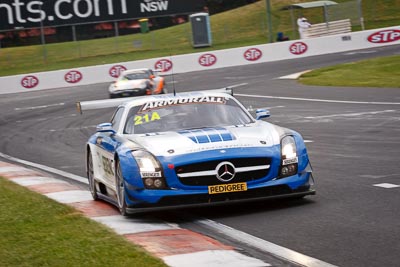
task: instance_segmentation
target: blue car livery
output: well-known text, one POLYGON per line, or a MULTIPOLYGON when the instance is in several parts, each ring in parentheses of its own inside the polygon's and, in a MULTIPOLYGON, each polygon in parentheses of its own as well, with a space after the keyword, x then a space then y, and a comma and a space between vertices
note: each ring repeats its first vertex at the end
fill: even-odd
POLYGON ((91 101, 78 103, 80 109, 85 109, 118 106, 110 122, 97 125, 97 132, 89 138, 86 147, 87 173, 91 193, 95 200, 101 199, 116 205, 123 215, 157 209, 223 204, 273 198, 294 197, 298 198, 315 194, 311 165, 302 136, 295 131, 280 127, 263 120, 269 116, 269 112, 264 109, 257 110, 255 119, 247 110, 228 90, 211 90, 205 91, 127 98, 123 100, 91 101))

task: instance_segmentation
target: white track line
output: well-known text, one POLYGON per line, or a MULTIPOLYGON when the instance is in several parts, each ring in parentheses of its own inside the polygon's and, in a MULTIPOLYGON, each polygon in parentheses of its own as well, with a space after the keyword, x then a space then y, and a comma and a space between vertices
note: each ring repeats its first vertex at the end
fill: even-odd
POLYGON ((238 84, 227 86, 227 88, 232 88, 241 87, 249 84, 247 83, 241 83, 239 84, 238 84))
POLYGON ((376 111, 366 112, 352 113, 348 113, 336 114, 320 116, 315 116, 303 117, 306 119, 321 119, 325 118, 344 117, 357 117, 367 115, 375 115, 385 113, 389 113, 398 112, 395 110, 385 110, 381 111, 376 111))
POLYGON ((156 220, 147 219, 149 220, 138 219, 129 217, 125 217, 120 215, 111 215, 113 216, 92 217, 92 219, 109 227, 119 234, 124 235, 129 234, 133 234, 147 232, 166 230, 181 229, 178 225, 169 224, 169 223, 154 219, 156 220))
POLYGON ((279 257, 296 264, 309 267, 334 267, 335 265, 330 264, 314 258, 310 257, 289 249, 272 243, 254 236, 248 234, 244 232, 234 229, 230 227, 208 219, 199 219, 194 222, 199 224, 204 225, 209 228, 213 229, 242 243, 246 244, 250 246, 272 254, 279 257))
POLYGON ((41 109, 50 107, 59 106, 63 106, 66 104, 64 103, 59 103, 57 104, 46 105, 40 106, 29 107, 19 108, 14 108, 15 111, 24 110, 30 110, 41 109))
POLYGON ((294 73, 289 75, 283 76, 276 78, 274 79, 291 79, 295 80, 298 79, 302 74, 312 71, 310 70, 305 70, 307 71, 297 72, 299 73, 294 73))
POLYGON ((164 256, 163 259, 169 266, 178 267, 202 267, 206 266, 211 267, 227 267, 225 266, 234 267, 267 267, 272 265, 261 261, 255 258, 250 257, 233 250, 209 250, 207 251, 202 251, 191 253, 174 255, 168 256, 164 256))
POLYGON ((389 183, 382 183, 378 184, 373 184, 373 186, 380 187, 387 189, 396 188, 400 187, 400 185, 393 184, 389 183))
POLYGON ((237 96, 246 97, 259 98, 274 99, 291 100, 300 101, 319 102, 334 103, 355 104, 361 104, 380 105, 400 105, 400 102, 377 102, 357 101, 348 101, 336 100, 318 99, 300 98, 288 97, 272 96, 256 95, 242 94, 236 93, 233 95, 237 96))

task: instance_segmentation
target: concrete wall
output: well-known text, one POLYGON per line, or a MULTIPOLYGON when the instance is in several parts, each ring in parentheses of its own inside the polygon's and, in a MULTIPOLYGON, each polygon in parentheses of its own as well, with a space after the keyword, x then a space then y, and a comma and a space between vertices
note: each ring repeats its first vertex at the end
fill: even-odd
POLYGON ((54 88, 66 88, 97 83, 110 82, 116 79, 121 71, 125 69, 140 68, 164 69, 163 74, 171 74, 173 66, 173 73, 180 73, 235 66, 297 58, 362 49, 372 48, 382 46, 393 45, 400 44, 400 26, 395 27, 384 28, 316 38, 297 40, 261 45, 198 53, 161 58, 117 63, 89 67, 77 68, 55 71, 0 77, 0 94, 33 91, 54 88))

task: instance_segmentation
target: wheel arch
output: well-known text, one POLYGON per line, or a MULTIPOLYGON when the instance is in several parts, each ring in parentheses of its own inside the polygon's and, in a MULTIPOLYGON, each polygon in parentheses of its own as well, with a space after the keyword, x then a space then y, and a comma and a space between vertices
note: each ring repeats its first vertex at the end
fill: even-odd
POLYGON ((88 173, 89 169, 88 165, 89 163, 89 154, 91 153, 91 149, 89 144, 86 144, 85 155, 85 159, 86 163, 85 164, 85 168, 87 177, 88 177, 88 173))
POLYGON ((132 155, 132 150, 126 149, 122 149, 124 150, 117 151, 114 156, 114 162, 115 172, 117 167, 118 162, 120 163, 121 171, 125 181, 131 186, 134 188, 144 188, 144 185, 141 178, 138 166, 136 161, 132 155))

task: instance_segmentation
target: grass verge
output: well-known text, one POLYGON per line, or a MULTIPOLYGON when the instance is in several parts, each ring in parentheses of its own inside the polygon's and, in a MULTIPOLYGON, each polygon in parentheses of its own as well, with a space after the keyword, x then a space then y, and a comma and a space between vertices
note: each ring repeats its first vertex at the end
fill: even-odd
POLYGON ((308 85, 331 86, 367 87, 387 87, 400 88, 400 56, 396 55, 396 56, 385 57, 349 63, 323 68, 306 73, 300 77, 299 82, 308 85))
POLYGON ((58 203, 42 195, 33 192, 12 182, 0 177, 0 204, 1 208, 0 221, 0 234, 1 238, 0 247, 0 266, 17 267, 30 266, 102 266, 166 266, 161 260, 153 257, 141 248, 134 245, 104 226, 83 216, 71 207, 58 203))

